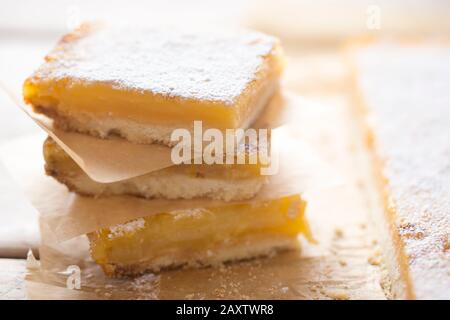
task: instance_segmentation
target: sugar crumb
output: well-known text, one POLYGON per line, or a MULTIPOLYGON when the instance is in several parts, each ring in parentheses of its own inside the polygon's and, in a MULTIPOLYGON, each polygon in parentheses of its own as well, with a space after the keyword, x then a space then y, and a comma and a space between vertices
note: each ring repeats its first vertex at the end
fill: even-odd
POLYGON ((123 224, 119 224, 115 226, 109 227, 110 233, 108 236, 109 239, 113 239, 117 237, 121 237, 129 233, 134 232, 141 229, 145 227, 145 220, 142 218, 140 218, 123 224))
POLYGON ((340 228, 335 228, 334 233, 335 238, 339 239, 343 237, 344 235, 344 233, 342 229, 340 228))
POLYGON ((325 295, 335 300, 348 300, 350 299, 349 295, 346 291, 338 289, 334 289, 332 290, 328 290, 324 291, 325 295))

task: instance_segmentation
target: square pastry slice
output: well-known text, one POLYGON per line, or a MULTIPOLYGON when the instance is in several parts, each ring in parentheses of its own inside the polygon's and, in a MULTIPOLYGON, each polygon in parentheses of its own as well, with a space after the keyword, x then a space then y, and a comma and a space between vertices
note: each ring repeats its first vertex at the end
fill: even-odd
MULTIPOLYGON (((130 195, 148 198, 188 199, 201 197, 227 201, 253 198, 267 181, 267 176, 261 175, 260 170, 262 165, 258 158, 255 164, 251 164, 247 160, 245 164, 238 164, 236 160, 234 164, 186 164, 176 165, 140 176, 126 180, 110 183, 100 183, 91 179, 57 143, 49 137, 44 143, 45 172, 67 186, 70 190, 84 195, 97 196, 130 195)), ((249 147, 243 151, 247 159, 252 152, 258 151, 249 147)))
POLYGON ((367 123, 368 140, 373 156, 373 166, 375 174, 374 210, 381 232, 380 243, 383 248, 384 259, 391 277, 391 289, 394 299, 450 299, 450 89, 450 47, 448 42, 394 40, 377 41, 356 47, 351 52, 355 69, 355 77, 362 114, 370 116, 367 123))
POLYGON ((166 268, 212 266, 225 262, 233 261, 268 255, 281 250, 298 248, 298 234, 303 234, 310 239, 309 229, 304 214, 305 202, 297 195, 262 202, 242 204, 233 204, 212 208, 184 210, 156 214, 130 221, 123 224, 99 230, 88 235, 92 257, 103 269, 106 274, 113 277, 138 275, 147 271, 156 272, 166 268))
POLYGON ((113 134, 138 143, 160 143, 171 145, 170 136, 175 128, 192 129, 194 120, 201 120, 204 128, 231 129, 248 127, 263 109, 278 88, 278 81, 282 72, 283 62, 280 46, 275 38, 260 33, 247 31, 238 33, 212 32, 190 32, 170 30, 138 29, 123 29, 87 24, 64 36, 54 50, 46 56, 46 62, 24 82, 24 99, 35 111, 51 117, 57 126, 67 130, 76 131, 103 137, 113 134))

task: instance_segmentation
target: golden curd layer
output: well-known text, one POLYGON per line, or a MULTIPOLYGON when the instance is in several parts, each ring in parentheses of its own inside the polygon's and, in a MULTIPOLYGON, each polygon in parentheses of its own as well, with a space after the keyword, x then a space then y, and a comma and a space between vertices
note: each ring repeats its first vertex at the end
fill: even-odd
POLYGON ((106 273, 110 272, 108 265, 119 265, 123 267, 152 262, 166 256, 170 256, 175 252, 193 255, 211 250, 216 252, 228 242, 238 243, 250 236, 295 236, 301 233, 310 239, 310 231, 304 215, 305 203, 299 195, 280 198, 275 200, 253 204, 237 204, 205 209, 182 210, 174 212, 157 214, 135 220, 125 224, 114 227, 102 229, 89 235, 91 246, 91 253, 94 260, 103 267, 106 273))

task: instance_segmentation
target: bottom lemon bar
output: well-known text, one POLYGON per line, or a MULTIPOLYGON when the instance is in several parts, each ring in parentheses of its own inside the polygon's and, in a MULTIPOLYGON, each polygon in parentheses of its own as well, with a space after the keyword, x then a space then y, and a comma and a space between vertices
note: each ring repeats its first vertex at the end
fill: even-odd
POLYGON ((306 238, 311 239, 309 228, 304 215, 305 203, 299 195, 295 195, 257 203, 235 204, 211 208, 181 210, 157 214, 133 220, 126 223, 102 229, 88 235, 92 257, 103 269, 107 275, 113 277, 138 275, 145 272, 157 272, 163 269, 179 267, 196 267, 217 265, 224 262, 233 261, 268 255, 281 250, 291 249, 299 247, 298 235, 303 234, 306 238))

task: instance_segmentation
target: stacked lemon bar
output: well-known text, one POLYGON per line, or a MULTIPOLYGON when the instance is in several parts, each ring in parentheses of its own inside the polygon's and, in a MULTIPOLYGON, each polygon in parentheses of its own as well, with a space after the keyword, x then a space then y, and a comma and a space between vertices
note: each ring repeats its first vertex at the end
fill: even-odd
MULTIPOLYGON (((248 128, 264 109, 279 88, 279 81, 283 67, 282 53, 277 40, 269 36, 254 32, 225 33, 213 32, 205 33, 147 29, 127 29, 84 24, 78 29, 64 36, 39 69, 24 82, 24 98, 34 111, 52 119, 54 126, 67 131, 74 131, 104 139, 112 136, 127 140, 131 143, 174 145, 170 134, 180 127, 192 133, 194 121, 201 121, 203 129, 214 128, 223 132, 227 129, 248 128)), ((135 275, 144 272, 180 266, 202 266, 266 255, 279 250, 297 247, 299 233, 309 233, 304 215, 305 203, 298 194, 267 200, 252 200, 268 180, 261 174, 261 161, 254 164, 180 164, 125 180, 109 183, 100 183, 91 179, 56 142, 49 137, 44 144, 45 171, 80 196, 107 197, 129 195, 151 199, 162 198, 177 201, 196 198, 219 200, 220 205, 158 213, 99 230, 88 235, 93 258, 109 276, 135 275)), ((242 148, 248 154, 252 148, 242 148)))

